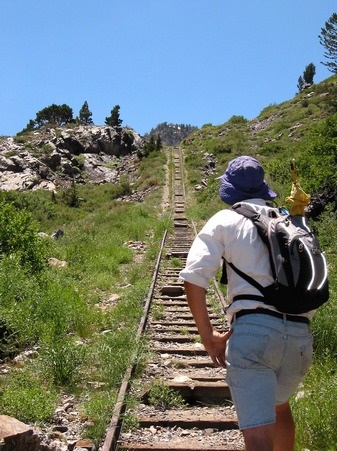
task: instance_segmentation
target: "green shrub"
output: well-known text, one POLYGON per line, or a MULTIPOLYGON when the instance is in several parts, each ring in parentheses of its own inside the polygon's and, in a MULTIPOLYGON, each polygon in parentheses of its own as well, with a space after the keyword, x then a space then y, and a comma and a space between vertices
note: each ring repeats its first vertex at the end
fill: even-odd
POLYGON ((11 358, 15 356, 18 350, 17 342, 15 334, 8 324, 6 322, 5 318, 0 318, 0 360, 10 357, 11 358))
POLYGON ((81 336, 89 335, 92 331, 92 324, 96 317, 93 313, 89 313, 88 305, 71 281, 64 278, 52 268, 38 276, 31 275, 26 269, 22 268, 17 258, 6 257, 0 263, 0 290, 1 294, 0 301, 0 319, 4 329, 8 333, 0 341, 0 351, 4 356, 7 351, 11 353, 13 349, 20 349, 26 345, 35 343, 44 335, 46 330, 57 336, 61 336, 71 331, 81 336))
POLYGON ((52 331, 56 337, 72 332, 80 336, 89 336, 92 332, 92 324, 96 318, 94 312, 91 312, 85 298, 74 281, 64 275, 57 270, 50 269, 44 276, 44 280, 40 282, 41 295, 33 305, 33 312, 37 319, 39 337, 47 330, 52 331))
POLYGON ((57 216, 54 194, 43 190, 37 190, 33 192, 2 191, 0 191, 0 204, 11 204, 16 210, 20 211, 24 210, 30 213, 36 222, 38 222, 53 219, 57 216))
POLYGON ((305 183, 304 187, 310 191, 317 192, 324 190, 334 189, 337 182, 337 113, 322 122, 313 129, 303 144, 302 148, 306 147, 300 158, 301 172, 305 183))
POLYGON ((234 125, 243 125, 247 124, 248 121, 245 117, 241 115, 233 115, 229 120, 228 122, 234 125))
POLYGON ((273 131, 274 131, 275 134, 278 134, 285 131, 285 130, 289 130, 292 124, 292 121, 291 123, 288 119, 286 120, 281 120, 277 121, 273 131))
POLYGON ((13 138, 15 143, 20 144, 25 144, 27 142, 32 140, 33 135, 30 133, 26 133, 21 135, 19 134, 18 134, 13 138))
POLYGON ((284 149, 284 143, 278 142, 272 141, 274 142, 270 142, 262 144, 259 149, 259 154, 262 155, 266 156, 269 155, 276 155, 281 153, 284 149))
POLYGON ((66 336, 56 336, 51 334, 43 338, 41 350, 41 357, 43 368, 48 380, 52 381, 55 386, 74 386, 81 378, 81 365, 83 365, 85 361, 85 350, 84 345, 74 339, 74 337, 66 336))
POLYGON ((25 265, 35 272, 42 270, 46 263, 47 247, 47 242, 38 236, 38 225, 33 219, 30 213, 24 210, 20 211, 10 204, 2 203, 0 206, 0 254, 9 256, 14 254, 18 256, 22 265, 25 265))
POLYGON ((0 385, 0 409, 1 413, 7 415, 15 417, 23 422, 32 423, 49 421, 52 419, 58 397, 57 393, 50 383, 45 380, 43 380, 26 369, 25 371, 17 370, 13 372, 7 384, 0 385))
POLYGON ((5 347, 21 349, 25 344, 33 344, 36 340, 38 336, 37 329, 36 317, 33 312, 37 303, 41 296, 41 291, 37 279, 24 268, 22 267, 18 256, 4 257, 0 262, 0 315, 1 321, 5 330, 9 331, 9 334, 4 341, 2 352, 5 353, 5 347))

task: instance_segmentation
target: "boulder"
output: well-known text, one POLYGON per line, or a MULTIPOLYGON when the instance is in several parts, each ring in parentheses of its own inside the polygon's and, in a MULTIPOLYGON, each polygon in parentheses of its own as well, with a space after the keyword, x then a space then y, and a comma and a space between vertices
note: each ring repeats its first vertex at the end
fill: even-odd
POLYGON ((34 430, 29 426, 12 417, 4 415, 0 415, 0 445, 1 451, 16 451, 20 450, 29 451, 51 451, 51 448, 45 445, 41 444, 41 441, 38 435, 34 433, 34 430))

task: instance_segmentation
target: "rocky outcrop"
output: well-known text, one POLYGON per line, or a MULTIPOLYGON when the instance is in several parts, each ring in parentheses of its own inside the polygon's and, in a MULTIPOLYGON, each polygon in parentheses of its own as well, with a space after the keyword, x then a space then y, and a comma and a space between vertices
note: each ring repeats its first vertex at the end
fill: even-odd
POLYGON ((106 126, 80 126, 71 128, 46 128, 14 137, 3 138, 0 142, 0 190, 24 190, 43 189, 56 190, 74 180, 78 183, 97 183, 118 182, 124 161, 135 162, 137 152, 143 148, 143 138, 134 131, 128 128, 117 128, 106 126))

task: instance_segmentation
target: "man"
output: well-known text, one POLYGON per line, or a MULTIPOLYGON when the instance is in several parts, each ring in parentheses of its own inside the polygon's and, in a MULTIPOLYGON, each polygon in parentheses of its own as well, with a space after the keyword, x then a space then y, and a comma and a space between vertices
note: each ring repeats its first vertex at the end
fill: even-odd
MULTIPOLYGON (((294 447, 295 428, 288 399, 296 390, 311 362, 312 356, 312 338, 309 321, 314 312, 300 315, 286 315, 279 312, 273 306, 265 304, 260 292, 227 266, 229 306, 226 311, 231 330, 225 333, 220 333, 212 328, 206 305, 206 291, 210 281, 215 275, 223 258, 264 286, 273 283, 270 266, 268 250, 258 235, 257 229, 250 220, 230 209, 223 209, 210 218, 192 244, 185 267, 179 275, 183 279, 189 305, 205 348, 214 363, 227 369, 226 377, 238 416, 239 426, 243 433, 247 451, 292 451, 294 447)), ((248 156, 241 156, 229 162, 226 172, 220 179, 219 197, 229 206, 238 202, 250 204, 260 214, 271 214, 276 208, 267 204, 277 196, 264 179, 264 170, 257 160, 248 156)))

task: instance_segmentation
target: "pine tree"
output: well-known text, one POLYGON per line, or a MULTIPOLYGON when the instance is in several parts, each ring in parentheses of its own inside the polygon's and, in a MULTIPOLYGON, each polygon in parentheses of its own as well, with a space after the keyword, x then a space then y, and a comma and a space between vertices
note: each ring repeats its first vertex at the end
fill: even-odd
POLYGON ((122 122, 124 122, 120 119, 120 115, 119 113, 120 107, 119 105, 115 105, 113 109, 112 108, 110 117, 106 117, 105 122, 106 125, 113 127, 121 127, 122 122))
POLYGON ((301 75, 298 79, 298 82, 297 87, 299 92, 302 92, 304 83, 304 81, 301 75))
POLYGON ((320 43, 326 50, 324 53, 325 58, 329 61, 323 62, 321 63, 324 65, 333 73, 337 73, 337 13, 333 13, 329 19, 325 24, 325 28, 321 28, 321 33, 319 36, 320 43))
POLYGON ((303 72, 303 76, 298 77, 298 82, 297 87, 299 91, 300 92, 301 92, 306 88, 310 87, 313 84, 314 80, 314 76, 316 72, 316 68, 314 64, 310 63, 307 67, 306 65, 305 71, 303 72))
POLYGON ((36 113, 36 117, 35 122, 39 127, 48 124, 55 124, 61 126, 69 123, 73 121, 73 111, 68 105, 64 104, 60 105, 53 104, 36 113))
POLYGON ((314 77, 316 72, 316 68, 314 64, 312 63, 311 62, 308 66, 307 65, 303 74, 303 78, 305 83, 311 85, 312 85, 314 81, 314 77))
POLYGON ((162 142, 160 134, 159 134, 157 138, 156 145, 156 150, 159 151, 161 150, 163 146, 162 147, 162 142))
POLYGON ((92 112, 89 110, 88 103, 89 102, 85 101, 81 108, 79 112, 79 119, 81 124, 90 125, 88 124, 92 125, 93 123, 92 116, 92 112))

